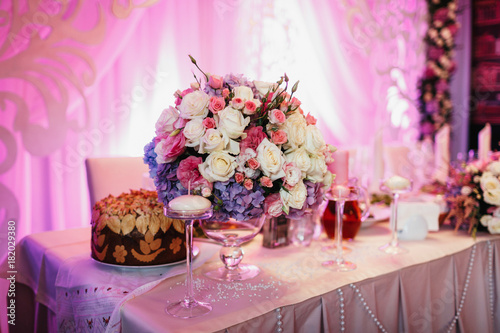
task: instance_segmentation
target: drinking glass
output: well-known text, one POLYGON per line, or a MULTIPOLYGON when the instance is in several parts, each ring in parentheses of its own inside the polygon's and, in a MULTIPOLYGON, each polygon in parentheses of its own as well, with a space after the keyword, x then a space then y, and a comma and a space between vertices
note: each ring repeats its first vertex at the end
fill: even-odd
POLYGON ((342 272, 349 271, 356 269, 356 265, 354 263, 347 261, 343 258, 343 248, 342 243, 343 239, 342 234, 344 208, 346 200, 347 201, 357 200, 359 195, 359 187, 357 186, 334 185, 327 194, 329 200, 335 201, 336 205, 336 216, 337 220, 336 229, 336 254, 333 260, 329 260, 322 263, 322 265, 330 268, 336 271, 342 272))
POLYGON ((212 310, 212 306, 208 303, 195 300, 193 293, 192 276, 193 244, 193 224, 195 220, 202 220, 210 218, 213 213, 212 207, 195 211, 189 211, 175 210, 164 206, 164 215, 170 218, 182 220, 185 222, 186 246, 187 257, 186 263, 187 267, 186 286, 186 294, 184 298, 174 303, 169 304, 165 309, 166 313, 179 318, 191 318, 201 316, 207 314, 212 310))
POLYGON ((390 179, 381 182, 380 187, 381 191, 392 195, 392 200, 390 221, 390 225, 392 230, 391 235, 391 241, 378 248, 382 251, 388 254, 397 254, 406 253, 409 251, 407 249, 399 245, 397 227, 397 217, 398 201, 401 194, 406 193, 411 191, 413 187, 413 183, 412 180, 404 179, 402 186, 390 186, 390 179))

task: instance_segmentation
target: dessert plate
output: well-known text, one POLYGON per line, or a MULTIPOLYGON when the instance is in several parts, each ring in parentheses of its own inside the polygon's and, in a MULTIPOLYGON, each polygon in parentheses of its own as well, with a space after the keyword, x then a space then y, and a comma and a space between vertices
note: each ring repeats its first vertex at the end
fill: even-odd
POLYGON ((366 228, 378 222, 384 221, 389 219, 391 214, 390 207, 385 205, 372 205, 370 208, 370 213, 368 218, 361 224, 361 228, 366 228))
MULTIPOLYGON (((187 262, 186 261, 186 259, 174 262, 162 264, 152 265, 144 265, 140 266, 128 265, 124 265, 108 263, 99 261, 91 257, 91 259, 95 262, 105 266, 119 268, 126 269, 130 268, 131 269, 137 269, 158 268, 167 267, 176 265, 187 262)), ((194 259, 199 255, 200 251, 199 247, 195 245, 193 247, 193 259, 194 259)))

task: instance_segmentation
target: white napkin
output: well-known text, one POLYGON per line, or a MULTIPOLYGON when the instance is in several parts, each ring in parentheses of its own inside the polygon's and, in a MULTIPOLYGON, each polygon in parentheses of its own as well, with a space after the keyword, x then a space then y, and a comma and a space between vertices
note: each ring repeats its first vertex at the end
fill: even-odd
POLYGON ((441 183, 446 183, 449 174, 450 154, 450 126, 447 124, 442 127, 435 135, 435 165, 434 176, 433 178, 441 183))
POLYGON ((491 149, 491 126, 488 122, 483 129, 479 132, 478 137, 478 159, 480 160, 484 160, 488 158, 489 153, 491 149))

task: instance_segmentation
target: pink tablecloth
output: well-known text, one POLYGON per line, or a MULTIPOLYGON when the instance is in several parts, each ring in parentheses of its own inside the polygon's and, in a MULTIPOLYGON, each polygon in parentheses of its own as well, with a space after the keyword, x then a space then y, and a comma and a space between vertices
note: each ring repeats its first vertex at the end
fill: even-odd
POLYGON ((166 280, 150 291, 124 304, 121 311, 123 332, 253 332, 274 332, 280 328, 285 332, 332 332, 344 329, 348 332, 376 332, 384 329, 389 332, 455 332, 458 326, 461 332, 498 332, 500 328, 500 299, 497 295, 500 285, 500 236, 482 235, 475 241, 468 235, 448 230, 432 233, 423 241, 403 242, 409 250, 408 254, 393 256, 378 251, 377 247, 386 242, 390 235, 385 222, 362 231, 351 245, 353 251, 345 256, 359 265, 355 271, 339 273, 331 271, 320 264, 331 256, 321 250, 325 243, 316 241, 308 248, 289 247, 271 250, 262 247, 260 237, 247 246, 245 262, 258 264, 264 272, 253 280, 243 283, 222 283, 207 279, 202 274, 211 263, 207 263, 196 272, 197 298, 213 303, 213 311, 202 317, 185 320, 166 315, 163 310, 168 301, 174 301, 183 295, 184 283, 182 276, 166 280))
MULTIPOLYGON (((497 295, 500 285, 500 236, 480 235, 476 242, 466 234, 445 230, 429 234, 426 240, 402 243, 410 250, 408 254, 392 257, 378 251, 377 247, 388 240, 390 234, 386 222, 362 230, 350 245, 353 251, 345 256, 358 264, 357 270, 345 273, 335 273, 321 266, 322 261, 332 257, 321 249, 326 243, 318 240, 307 248, 288 247, 277 249, 263 248, 260 236, 244 246, 246 253, 244 262, 259 264, 263 271, 256 279, 240 283, 223 283, 206 279, 202 273, 212 265, 219 264, 218 256, 214 253, 210 259, 195 271, 195 289, 197 297, 212 303, 213 311, 206 316, 187 320, 173 318, 163 313, 167 302, 176 300, 184 295, 184 275, 174 276, 162 281, 154 288, 129 300, 117 308, 123 332, 211 332, 215 331, 244 332, 248 331, 273 332, 280 328, 286 331, 305 331, 310 332, 339 331, 342 327, 351 332, 374 332, 383 328, 390 332, 434 332, 450 330, 492 332, 500 332, 500 299, 497 295)), ((77 282, 81 277, 72 275, 78 270, 60 270, 70 267, 88 253, 89 228, 30 235, 19 244, 17 262, 18 271, 17 279, 35 291, 36 300, 50 309, 49 315, 57 312, 57 288, 63 288, 65 284, 55 284, 58 272, 77 282)))

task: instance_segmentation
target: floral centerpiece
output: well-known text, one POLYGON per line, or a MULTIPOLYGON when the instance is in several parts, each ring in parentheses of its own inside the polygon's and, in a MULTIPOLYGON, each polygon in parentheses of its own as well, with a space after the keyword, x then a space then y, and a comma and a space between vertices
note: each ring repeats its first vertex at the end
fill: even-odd
POLYGON ((449 189, 447 195, 447 201, 450 208, 450 211, 446 219, 456 226, 456 230, 465 226, 474 237, 477 230, 486 230, 493 234, 500 234, 500 153, 495 153, 485 160, 478 160, 467 163, 463 163, 451 169, 449 189))
POLYGON ((275 83, 249 80, 242 75, 211 75, 202 71, 190 55, 192 63, 204 74, 186 89, 175 93, 175 105, 165 109, 156 123, 156 134, 151 142, 145 146, 145 161, 148 165, 158 193, 159 200, 166 204, 176 197, 191 192, 208 198, 212 201, 214 212, 212 219, 224 222, 230 218, 245 220, 266 214, 275 217, 285 214, 289 216, 300 216, 309 209, 314 209, 320 204, 325 189, 330 187, 334 176, 327 170, 327 163, 331 162, 332 147, 326 144, 320 130, 315 126, 316 120, 311 114, 305 115, 301 107, 301 103, 294 95, 297 89, 298 81, 288 93, 289 78, 285 75, 275 83))

